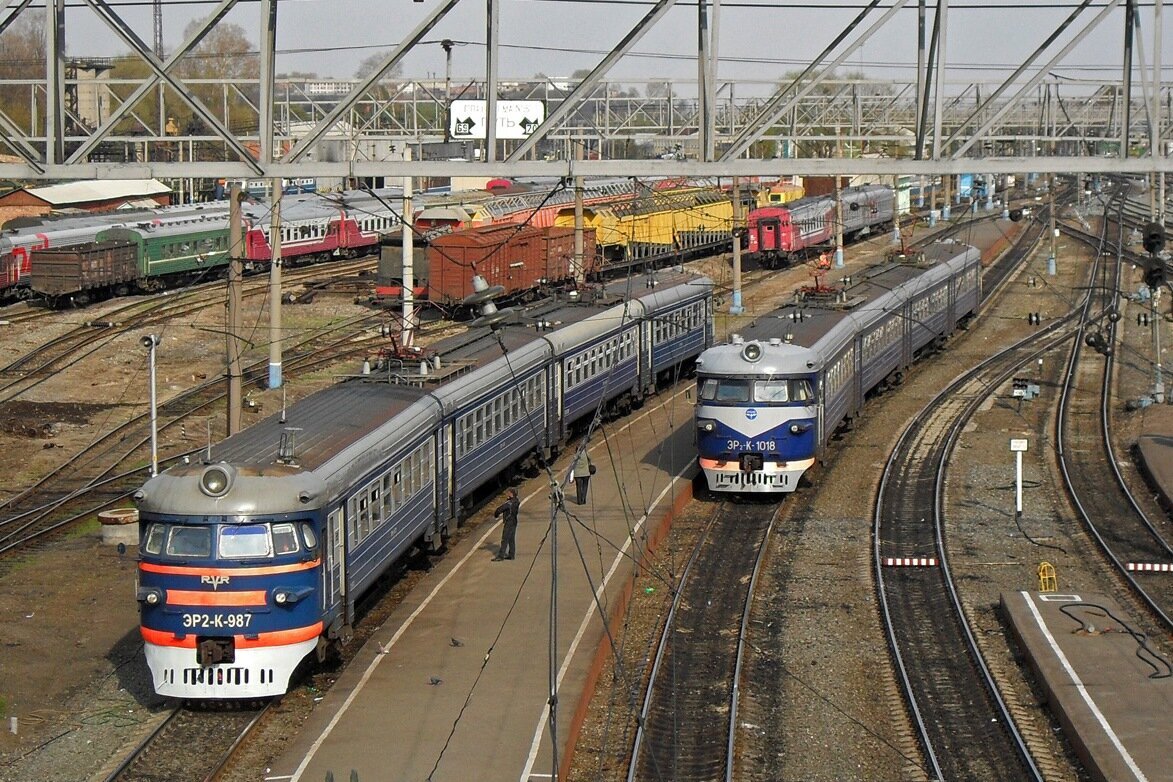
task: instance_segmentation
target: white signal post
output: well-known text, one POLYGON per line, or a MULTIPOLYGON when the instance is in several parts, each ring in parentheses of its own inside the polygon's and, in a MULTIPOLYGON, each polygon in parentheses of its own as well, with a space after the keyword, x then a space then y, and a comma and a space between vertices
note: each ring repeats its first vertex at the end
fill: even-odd
POLYGON ((156 377, 157 373, 156 366, 156 349, 160 341, 159 335, 151 334, 141 337, 141 343, 148 351, 149 387, 150 442, 151 454, 151 477, 158 475, 158 442, 156 377))
POLYGON ((1021 518, 1022 512, 1022 485, 1023 481, 1022 477, 1023 471, 1022 467, 1023 457, 1023 453, 1028 450, 1028 440, 1024 438, 1012 438, 1010 441, 1010 450, 1015 453, 1016 461, 1016 503, 1015 507, 1016 515, 1016 519, 1021 518))

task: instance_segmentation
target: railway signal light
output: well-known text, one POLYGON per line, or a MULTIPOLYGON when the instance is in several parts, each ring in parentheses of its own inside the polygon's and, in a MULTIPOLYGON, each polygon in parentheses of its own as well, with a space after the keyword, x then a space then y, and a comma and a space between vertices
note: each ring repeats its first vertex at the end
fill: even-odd
POLYGON ((1164 227, 1160 223, 1150 222, 1144 226, 1142 243, 1146 251, 1154 255, 1159 253, 1164 249, 1165 240, 1164 227))
POLYGON ((1153 257, 1144 273, 1144 280, 1147 287, 1154 290, 1164 285, 1166 281, 1166 269, 1164 261, 1159 258, 1153 257))
POLYGON ((1102 333, 1098 332, 1091 332, 1085 336, 1085 343, 1094 350, 1102 355, 1107 356, 1112 353, 1112 348, 1107 342, 1102 333))

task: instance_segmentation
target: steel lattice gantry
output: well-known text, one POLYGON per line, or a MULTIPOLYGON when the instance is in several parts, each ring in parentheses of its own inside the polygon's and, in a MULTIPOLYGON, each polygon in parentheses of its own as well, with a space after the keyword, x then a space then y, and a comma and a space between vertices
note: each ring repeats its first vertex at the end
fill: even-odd
MULTIPOLYGON (((43 61, 11 60, 11 46, 0 50, 0 176, 12 179, 233 177, 561 176, 861 174, 898 175, 1096 172, 1148 174, 1171 171, 1167 155, 1172 87, 1161 78, 1162 0, 1081 0, 1052 31, 1039 31, 1037 46, 996 78, 959 78, 948 57, 949 1, 861 0, 844 28, 818 30, 820 53, 780 79, 724 78, 719 40, 737 40, 728 26, 721 37, 721 0, 646 0, 636 23, 591 44, 604 53, 589 72, 569 82, 498 77, 503 0, 431 0, 417 5, 415 24, 387 25, 391 48, 366 78, 334 83, 333 95, 304 79, 276 78, 277 31, 294 4, 272 0, 223 0, 195 7, 207 15, 188 26, 184 40, 172 51, 163 53, 157 11, 152 36, 139 33, 128 18, 133 7, 106 0, 48 0, 43 11, 29 0, 0 0, 0 36, 27 15, 43 13, 43 61), (541 100, 546 117, 525 139, 499 140, 491 121, 475 154, 461 160, 430 160, 385 152, 446 141, 454 83, 461 98, 484 100, 489 117, 503 99, 541 100), (695 16, 695 78, 618 79, 608 74, 672 11, 695 16), (400 73, 406 58, 456 12, 482 20, 483 71, 469 78, 424 78, 400 73), (199 72, 198 48, 228 15, 244 9, 255 17, 255 74, 246 78, 199 72), (858 66, 864 47, 900 14, 917 16, 917 33, 907 49, 908 77, 890 80, 843 73, 858 66), (122 76, 98 59, 65 48, 70 25, 83 9, 139 61, 139 75, 122 76), (1117 72, 1073 81, 1059 71, 1090 34, 1108 27, 1118 36, 1117 72), (648 149, 674 152, 649 157, 648 149)), ((785 24, 786 6, 767 9, 785 24)))

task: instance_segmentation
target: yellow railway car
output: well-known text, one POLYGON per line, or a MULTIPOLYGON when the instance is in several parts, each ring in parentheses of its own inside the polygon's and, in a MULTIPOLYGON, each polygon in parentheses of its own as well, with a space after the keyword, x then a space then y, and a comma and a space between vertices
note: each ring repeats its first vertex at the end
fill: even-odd
MULTIPOLYGON (((671 190, 652 190, 625 202, 583 209, 583 227, 595 229, 599 260, 596 268, 600 273, 632 266, 654 264, 662 261, 679 260, 706 252, 719 251, 730 246, 733 209, 730 194, 714 188, 684 188, 671 190)), ((555 217, 555 225, 573 227, 573 209, 565 208, 555 217)))
POLYGON ((803 185, 779 183, 759 190, 757 196, 757 207, 782 204, 797 200, 806 194, 803 185))

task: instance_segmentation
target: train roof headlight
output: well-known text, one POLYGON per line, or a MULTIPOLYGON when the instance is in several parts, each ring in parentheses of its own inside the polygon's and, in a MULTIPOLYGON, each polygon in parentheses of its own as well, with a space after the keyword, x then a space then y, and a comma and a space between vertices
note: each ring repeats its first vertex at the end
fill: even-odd
POLYGON ((760 344, 755 342, 752 342, 745 345, 742 352, 743 357, 746 361, 755 362, 761 358, 762 354, 762 348, 760 344))
POLYGON ((226 466, 216 465, 207 468, 202 475, 200 481, 201 490, 210 497, 220 497, 227 493, 231 486, 232 480, 232 473, 226 466))

